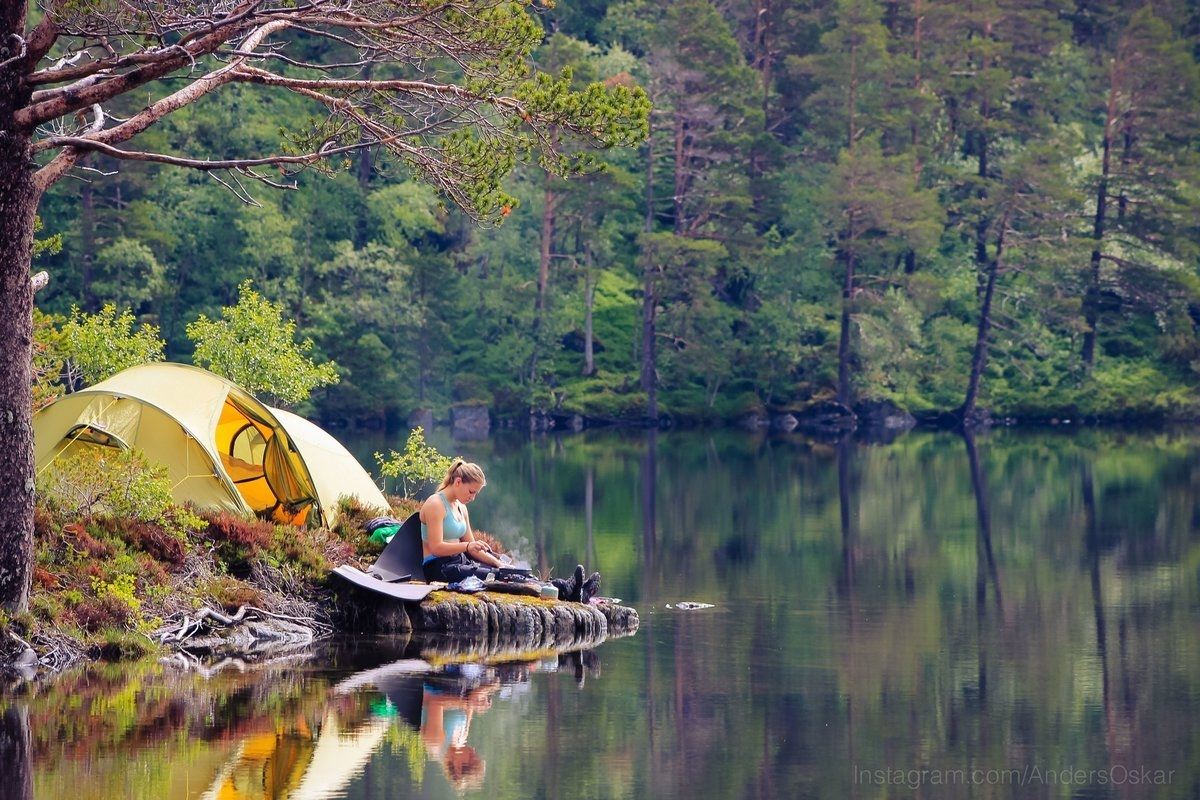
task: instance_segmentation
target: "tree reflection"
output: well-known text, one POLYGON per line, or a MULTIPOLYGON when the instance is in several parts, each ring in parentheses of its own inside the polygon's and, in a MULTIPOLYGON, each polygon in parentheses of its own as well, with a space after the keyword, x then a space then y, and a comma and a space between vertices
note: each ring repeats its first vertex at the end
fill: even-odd
POLYGON ((980 462, 974 433, 965 427, 962 434, 968 458, 972 490, 975 503, 977 526, 977 542, 976 607, 981 619, 985 609, 988 579, 990 576, 997 613, 1003 614, 1003 596, 992 543, 992 533, 991 516, 988 503, 988 489, 985 475, 980 462))
POLYGON ((0 713, 0 786, 4 797, 14 800, 33 800, 32 774, 33 768, 28 709, 24 704, 10 703, 0 713))

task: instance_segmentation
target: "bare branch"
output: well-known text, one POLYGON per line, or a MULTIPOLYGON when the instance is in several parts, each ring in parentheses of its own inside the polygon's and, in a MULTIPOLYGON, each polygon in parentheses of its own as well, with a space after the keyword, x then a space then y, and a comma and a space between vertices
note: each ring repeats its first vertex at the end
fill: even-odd
POLYGON ((209 173, 210 177, 225 188, 241 202, 249 207, 261 208, 261 204, 254 198, 236 178, 236 176, 233 176, 234 185, 228 182, 215 173, 209 173))
POLYGON ((304 79, 283 77, 262 69, 251 67, 238 67, 236 80, 291 89, 306 89, 320 92, 335 91, 401 92, 416 95, 429 95, 449 97, 470 102, 484 102, 523 115, 524 110, 520 103, 514 99, 501 96, 482 95, 451 84, 438 84, 425 81, 403 80, 362 80, 329 78, 315 79, 304 79))
MULTIPOLYGON (((97 130, 80 138, 90 142, 105 144, 126 141, 144 130, 168 114, 194 102, 200 97, 233 79, 233 71, 242 61, 236 61, 203 77, 174 93, 163 98, 116 127, 103 131, 97 130)), ((68 146, 61 154, 35 174, 34 183, 38 191, 43 191, 61 177, 77 160, 81 145, 77 143, 68 146)), ((241 49, 249 54, 267 35, 287 27, 285 21, 275 21, 262 26, 249 37, 241 49)), ((53 137, 35 144, 32 149, 37 152, 52 148, 53 137)))
POLYGON ((26 69, 30 70, 50 51, 58 37, 59 33, 58 27, 54 19, 57 3, 51 2, 46 9, 43 18, 35 28, 29 32, 26 38, 27 45, 26 58, 26 69))
POLYGON ((101 74, 95 74, 83 78, 67 86, 51 90, 42 90, 33 92, 31 96, 31 101, 35 103, 50 99, 56 95, 74 92, 96 83, 105 76, 101 74))
MULTIPOLYGON (((40 193, 75 165, 83 154, 78 147, 67 147, 47 165, 38 170, 34 177, 34 183, 40 193)), ((94 118, 88 130, 93 133, 99 133, 104 127, 105 115, 101 106, 97 104, 93 106, 94 118)))
POLYGON ((331 148, 327 148, 301 155, 288 155, 278 154, 254 158, 217 160, 188 158, 159 153, 124 150, 92 138, 59 136, 38 142, 51 147, 68 147, 86 151, 96 151, 116 159, 160 163, 196 169, 204 171, 221 170, 243 170, 257 166, 292 164, 306 166, 326 157, 355 151, 375 145, 375 140, 331 148))
MULTIPOLYGON (((228 20, 216 25, 213 32, 194 40, 185 46, 176 45, 153 53, 154 60, 141 64, 131 71, 114 76, 76 92, 62 94, 24 108, 14 114, 14 122, 20 128, 31 129, 43 123, 97 103, 101 103, 168 74, 188 64, 194 64, 196 57, 210 53, 253 25, 244 22, 244 15, 236 15, 228 20)), ((287 20, 277 20, 259 27, 250 38, 256 40, 247 48, 245 44, 242 49, 252 50, 261 40, 264 31, 272 32, 288 26, 287 20)))
POLYGON ((122 55, 94 61, 76 67, 76 62, 86 53, 87 49, 77 51, 69 57, 64 58, 49 67, 33 73, 26 78, 26 84, 37 85, 61 83, 86 77, 97 74, 109 74, 115 70, 130 66, 157 63, 171 54, 176 48, 172 46, 153 50, 122 55))

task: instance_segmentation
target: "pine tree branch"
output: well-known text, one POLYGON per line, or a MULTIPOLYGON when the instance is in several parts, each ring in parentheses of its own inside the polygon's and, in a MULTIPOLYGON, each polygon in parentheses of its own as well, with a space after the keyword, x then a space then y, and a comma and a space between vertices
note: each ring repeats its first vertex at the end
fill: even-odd
POLYGON ((204 171, 221 170, 244 170, 251 167, 274 165, 295 165, 306 166, 324 158, 360 150, 381 143, 374 139, 343 146, 325 148, 299 155, 276 154, 254 158, 215 160, 189 158, 153 152, 124 150, 92 138, 82 137, 58 136, 38 142, 49 147, 70 147, 85 151, 94 151, 117 159, 159 163, 196 169, 204 171))
MULTIPOLYGON (((116 127, 106 130, 95 130, 79 138, 102 144, 109 144, 126 141, 144 130, 167 115, 194 102, 204 95, 233 79, 235 68, 241 64, 240 60, 210 73, 172 94, 159 100, 116 127)), ((81 151, 78 145, 68 145, 48 164, 34 174, 35 187, 40 193, 61 178, 78 160, 81 151)), ((287 27, 287 22, 275 21, 262 26, 248 37, 241 50, 247 56, 270 34, 287 27)), ((33 151, 37 152, 49 149, 53 145, 46 144, 54 139, 47 139, 34 144, 33 151)))
MULTIPOLYGON (((228 41, 256 24, 246 22, 247 14, 242 13, 213 26, 213 31, 186 44, 178 44, 154 54, 151 61, 139 65, 134 69, 87 86, 77 91, 61 93, 17 111, 13 116, 16 127, 29 130, 44 123, 98 103, 104 102, 166 75, 186 65, 194 65, 198 57, 211 53, 228 41)), ((289 22, 276 20, 258 27, 238 51, 245 52, 256 48, 266 34, 286 28, 289 22)))

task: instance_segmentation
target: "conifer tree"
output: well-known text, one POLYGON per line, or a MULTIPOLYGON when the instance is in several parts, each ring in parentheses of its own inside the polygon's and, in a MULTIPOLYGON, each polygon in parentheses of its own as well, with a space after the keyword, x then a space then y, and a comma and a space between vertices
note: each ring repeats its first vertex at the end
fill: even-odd
POLYGON ((1093 242, 1083 296, 1084 331, 1080 355, 1086 367, 1094 365, 1104 294, 1111 293, 1133 306, 1161 309, 1173 277, 1156 268, 1156 262, 1173 257, 1186 264, 1200 255, 1196 234, 1200 232, 1200 203, 1195 188, 1200 182, 1200 156, 1195 147, 1196 133, 1200 128, 1200 69, 1189 50, 1189 44, 1147 6, 1136 11, 1116 35, 1111 48, 1102 52, 1104 98, 1091 234, 1093 242))

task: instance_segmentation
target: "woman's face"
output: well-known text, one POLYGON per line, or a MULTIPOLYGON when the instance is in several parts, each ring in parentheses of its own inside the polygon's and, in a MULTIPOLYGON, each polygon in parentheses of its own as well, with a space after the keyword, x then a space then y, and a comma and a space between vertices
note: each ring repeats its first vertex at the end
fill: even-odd
POLYGON ((458 489, 458 497, 459 501, 465 504, 473 501, 478 494, 483 489, 483 484, 463 481, 462 478, 456 478, 456 482, 459 484, 458 489))

